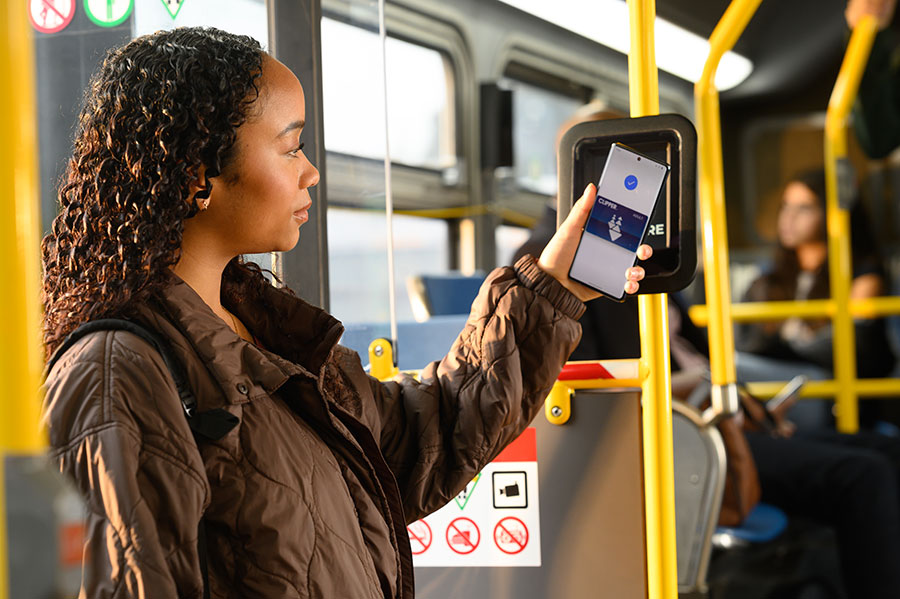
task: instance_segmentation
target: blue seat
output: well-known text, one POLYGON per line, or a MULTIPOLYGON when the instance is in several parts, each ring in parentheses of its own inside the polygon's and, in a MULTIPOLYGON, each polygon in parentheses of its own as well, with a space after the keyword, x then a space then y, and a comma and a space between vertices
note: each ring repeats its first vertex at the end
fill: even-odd
POLYGON ((760 502, 750 513, 740 527, 717 527, 713 540, 714 545, 722 547, 729 547, 737 545, 768 542, 778 537, 787 527, 788 519, 785 513, 777 507, 760 502))
POLYGON ((407 287, 413 309, 416 319, 422 321, 430 317, 448 315, 469 314, 472 302, 475 298, 486 276, 483 272, 471 275, 464 275, 460 273, 449 273, 442 275, 421 275, 409 277, 407 287))

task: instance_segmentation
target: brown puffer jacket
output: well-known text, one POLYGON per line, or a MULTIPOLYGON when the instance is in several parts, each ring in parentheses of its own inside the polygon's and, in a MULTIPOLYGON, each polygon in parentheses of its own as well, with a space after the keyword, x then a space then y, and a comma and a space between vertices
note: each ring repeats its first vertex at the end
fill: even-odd
POLYGON ((445 358, 426 367, 420 382, 404 375, 384 384, 366 375, 356 354, 336 344, 344 329, 336 319, 281 290, 267 289, 256 301, 231 306, 266 350, 240 339, 181 280, 169 287, 162 298, 141 306, 138 320, 166 336, 186 368, 201 411, 222 407, 239 418, 239 425, 218 442, 195 444, 170 377, 159 354, 138 337, 124 331, 92 333, 72 347, 47 376, 45 410, 53 456, 86 498, 89 510, 81 598, 198 598, 203 593, 197 546, 198 523, 202 514, 207 524, 211 595, 218 598, 412 598, 414 594, 412 561, 405 524, 441 507, 531 422, 566 359, 579 340, 583 304, 526 257, 513 268, 498 269, 488 277, 475 302, 468 322, 445 358))

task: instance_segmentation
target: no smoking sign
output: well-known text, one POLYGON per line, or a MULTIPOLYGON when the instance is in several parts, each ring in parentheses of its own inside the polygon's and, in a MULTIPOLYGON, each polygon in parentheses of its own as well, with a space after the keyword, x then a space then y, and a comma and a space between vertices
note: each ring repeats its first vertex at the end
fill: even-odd
POLYGON ((60 32, 71 23, 75 12, 75 0, 29 0, 29 15, 32 25, 37 31, 50 34, 60 32))

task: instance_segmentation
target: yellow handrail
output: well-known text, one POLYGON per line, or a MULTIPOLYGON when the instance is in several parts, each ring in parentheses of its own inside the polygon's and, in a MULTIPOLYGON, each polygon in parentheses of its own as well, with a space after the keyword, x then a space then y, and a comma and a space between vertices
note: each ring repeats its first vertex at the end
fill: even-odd
POLYGON ((723 171, 718 91, 713 83, 720 58, 733 47, 760 4, 761 0, 733 0, 710 37, 710 52, 701 77, 695 85, 695 99, 698 125, 699 181, 699 194, 702 229, 706 295, 711 314, 709 325, 711 380, 714 386, 723 387, 735 384, 734 346, 731 307, 727 232, 725 216, 723 171))
MULTIPOLYGON (((674 476, 672 437, 672 405, 666 294, 639 295, 639 309, 641 344, 641 362, 644 482, 648 598, 653 599, 673 599, 677 597, 677 563, 675 529, 674 476)), ((629 55, 629 91, 632 117, 654 115, 659 113, 658 74, 655 56, 655 0, 628 0, 630 19, 631 45, 629 55)))
MULTIPOLYGON (((733 322, 757 322, 782 320, 792 318, 831 318, 836 312, 836 304, 834 300, 823 299, 819 300, 754 302, 734 303, 730 305, 733 322)), ((876 298, 854 299, 849 300, 849 314, 855 318, 874 318, 882 316, 900 314, 900 297, 878 297, 876 298)), ((709 318, 709 311, 707 305, 695 305, 688 310, 692 322, 698 326, 706 326, 709 318)))
MULTIPOLYGON (((851 388, 856 395, 873 398, 890 398, 900 396, 900 379, 894 378, 887 378, 883 379, 858 379, 851 384, 851 388)), ((818 398, 835 396, 845 387, 836 380, 824 380, 820 381, 810 381, 804 385, 800 392, 800 397, 809 397, 818 398)), ((761 398, 772 398, 784 387, 785 382, 767 381, 747 383, 748 390, 754 395, 761 398)))
POLYGON ((872 15, 862 19, 854 29, 831 96, 826 114, 825 137, 826 204, 828 250, 831 297, 835 304, 833 320, 833 339, 835 374, 838 385, 836 399, 836 418, 838 430, 846 433, 857 432, 859 424, 857 398, 853 386, 856 376, 855 336, 849 306, 852 271, 851 259, 849 210, 841 204, 839 196, 838 165, 847 155, 846 122, 856 96, 877 29, 877 21, 872 15))
MULTIPOLYGON (((40 336, 39 265, 39 220, 36 163, 36 127, 33 42, 26 11, 27 2, 3 2, 5 18, 0 23, 3 34, 0 44, 0 96, 0 279, 6 284, 0 298, 0 376, 5 388, 0 405, 0 462, 12 453, 37 453, 45 447, 45 440, 39 429, 40 387, 43 359, 40 336)), ((5 479, 0 478, 0 599, 7 599, 9 594, 8 543, 6 525, 5 479)))

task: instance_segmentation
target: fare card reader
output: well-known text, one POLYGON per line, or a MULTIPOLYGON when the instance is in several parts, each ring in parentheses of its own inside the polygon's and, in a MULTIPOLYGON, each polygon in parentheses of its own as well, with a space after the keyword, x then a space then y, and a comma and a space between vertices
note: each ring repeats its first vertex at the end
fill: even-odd
POLYGON ((584 122, 573 126, 562 137, 559 147, 559 188, 557 209, 558 227, 589 183, 597 183, 603 170, 611 145, 616 142, 624 144, 645 155, 670 165, 671 170, 649 222, 644 242, 654 248, 651 260, 638 262, 647 271, 638 293, 667 293, 684 289, 693 279, 697 265, 696 186, 696 159, 697 137, 693 124, 681 115, 668 114, 655 116, 584 122))

